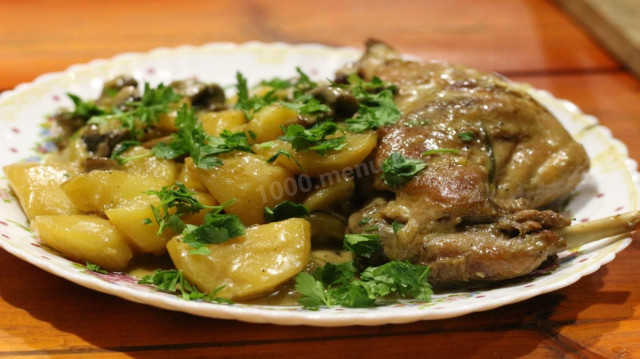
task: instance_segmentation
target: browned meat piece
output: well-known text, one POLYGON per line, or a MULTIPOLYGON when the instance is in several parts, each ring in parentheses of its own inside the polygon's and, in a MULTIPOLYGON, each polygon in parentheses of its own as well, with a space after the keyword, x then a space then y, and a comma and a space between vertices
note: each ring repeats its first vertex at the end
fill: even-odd
POLYGON ((396 101, 404 116, 394 125, 379 129, 379 145, 371 157, 378 167, 393 153, 399 153, 408 158, 423 160, 428 166, 404 186, 392 187, 385 184, 379 174, 374 178, 372 196, 382 195, 350 218, 350 231, 361 232, 363 226, 357 223, 364 217, 373 219, 366 226, 375 224, 380 228, 385 254, 389 259, 404 259, 431 266, 433 284, 447 284, 479 280, 494 280, 510 278, 531 272, 548 257, 563 249, 565 244, 551 229, 567 226, 570 222, 555 213, 534 210, 570 192, 589 168, 589 160, 582 146, 575 142, 553 115, 519 87, 498 76, 465 67, 439 62, 415 62, 402 60, 384 44, 372 41, 364 58, 343 72, 356 71, 368 80, 375 76, 398 87, 396 101), (397 234, 390 228, 394 220, 405 225, 397 234), (453 149, 457 151, 422 155, 426 150, 453 149))

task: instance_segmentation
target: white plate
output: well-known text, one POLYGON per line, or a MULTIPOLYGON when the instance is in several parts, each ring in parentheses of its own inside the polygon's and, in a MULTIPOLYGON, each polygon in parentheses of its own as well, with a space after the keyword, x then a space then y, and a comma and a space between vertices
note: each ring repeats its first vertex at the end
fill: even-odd
MULTIPOLYGON (((548 275, 534 276, 493 289, 436 294, 430 303, 408 301, 370 309, 330 308, 312 312, 295 306, 229 305, 187 301, 136 283, 134 279, 121 275, 99 275, 41 248, 38 239, 28 229, 24 214, 9 189, 6 178, 1 177, 0 186, 0 246, 12 254, 49 272, 86 287, 133 301, 208 317, 289 325, 302 324, 321 326, 372 325, 447 318, 490 309, 523 300, 568 286, 611 260, 630 243, 631 238, 612 238, 593 243, 577 251, 562 253, 560 266, 548 275)), ((315 78, 330 78, 336 69, 361 55, 359 49, 331 48, 319 45, 300 45, 249 43, 240 45, 216 43, 197 47, 188 46, 171 49, 160 49, 142 54, 124 54, 109 60, 98 60, 87 64, 73 66, 64 72, 45 75, 0 95, 0 166, 26 159, 37 157, 37 153, 50 150, 50 146, 43 142, 42 125, 46 116, 61 106, 72 106, 64 92, 79 94, 86 99, 98 97, 105 80, 120 74, 129 74, 153 84, 196 76, 200 79, 227 85, 235 84, 235 72, 239 70, 251 81, 278 76, 285 77, 294 76, 296 65, 315 78)), ((611 137, 609 130, 598 125, 595 118, 582 114, 575 105, 554 98, 545 91, 528 90, 555 114, 575 138, 584 144, 592 161, 592 168, 568 208, 578 222, 633 210, 638 206, 638 176, 635 162, 629 159, 625 145, 611 137)))

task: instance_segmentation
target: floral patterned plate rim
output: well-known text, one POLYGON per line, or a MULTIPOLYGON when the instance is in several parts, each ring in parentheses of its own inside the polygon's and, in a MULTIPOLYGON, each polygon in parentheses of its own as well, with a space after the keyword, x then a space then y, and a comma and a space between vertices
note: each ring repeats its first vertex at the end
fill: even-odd
MULTIPOLYGON (((530 276, 507 284, 475 291, 462 291, 436 294, 431 302, 401 301, 369 309, 325 308, 312 312, 297 306, 280 306, 213 303, 183 300, 175 295, 159 292, 147 286, 138 284, 134 278, 119 274, 98 274, 47 250, 29 229, 25 217, 4 176, 0 174, 0 246, 10 253, 44 270, 83 286, 129 300, 171 310, 181 311, 205 317, 287 325, 341 326, 352 325, 374 325, 449 318, 494 308, 524 300, 568 286, 614 259, 616 254, 630 244, 631 239, 624 236, 604 239, 561 254, 560 264, 549 272, 530 276)), ((158 49, 145 53, 126 53, 107 60, 96 60, 86 64, 75 65, 63 72, 42 75, 32 82, 0 94, 0 133, 3 139, 0 149, 0 166, 23 160, 32 160, 52 149, 43 136, 45 117, 61 106, 71 106, 65 92, 80 94, 85 99, 98 97, 104 81, 120 74, 128 74, 153 84, 191 77, 227 85, 234 84, 236 71, 241 71, 250 81, 277 76, 284 77, 295 75, 295 66, 317 78, 328 78, 343 65, 358 58, 361 50, 350 48, 335 48, 317 44, 292 45, 283 43, 248 42, 243 44, 221 43, 158 49)), ((521 84, 536 98, 554 113, 573 136, 584 145, 592 161, 592 167, 567 207, 577 223, 637 209, 639 198, 637 164, 628 158, 627 148, 593 117, 584 114, 572 103, 554 98, 551 94, 521 84)))

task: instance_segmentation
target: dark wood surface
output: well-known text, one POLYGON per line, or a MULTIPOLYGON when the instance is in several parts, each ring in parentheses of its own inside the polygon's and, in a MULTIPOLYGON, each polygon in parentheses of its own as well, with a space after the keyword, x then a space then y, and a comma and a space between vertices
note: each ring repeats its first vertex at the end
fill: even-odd
MULTIPOLYGON (((377 37, 394 45, 398 50, 425 58, 439 58, 505 74, 518 81, 524 81, 576 103, 585 112, 594 115, 628 146, 631 158, 640 159, 640 83, 553 2, 536 0, 348 1, 117 1, 27 1, 5 0, 0 3, 0 90, 8 90, 45 72, 60 71, 72 64, 132 51, 146 51, 156 47, 224 41, 242 42, 254 40, 361 47, 366 38, 377 37)), ((628 358, 640 356, 640 266, 634 266, 640 254, 640 244, 637 239, 612 262, 569 287, 505 307, 452 319, 385 326, 328 328, 276 326, 202 318, 141 305, 80 287, 36 268, 0 250, 0 357, 311 357, 348 357, 517 358, 628 358)))

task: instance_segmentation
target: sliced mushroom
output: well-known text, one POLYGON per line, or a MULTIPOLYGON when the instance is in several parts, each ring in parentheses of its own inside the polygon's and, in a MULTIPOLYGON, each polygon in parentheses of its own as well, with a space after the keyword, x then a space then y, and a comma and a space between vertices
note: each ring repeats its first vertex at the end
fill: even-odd
POLYGON ((224 90, 218 84, 207 84, 195 79, 189 79, 185 80, 172 82, 170 85, 176 93, 188 98, 191 102, 192 106, 205 110, 214 111, 226 108, 225 104, 226 100, 224 90))

